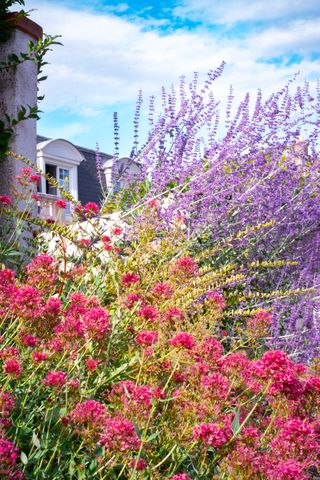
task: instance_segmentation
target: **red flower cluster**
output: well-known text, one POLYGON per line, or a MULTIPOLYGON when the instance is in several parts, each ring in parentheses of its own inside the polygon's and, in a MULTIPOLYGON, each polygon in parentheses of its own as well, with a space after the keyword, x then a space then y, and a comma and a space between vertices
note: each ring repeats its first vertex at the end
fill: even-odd
POLYGON ((133 285, 140 282, 140 277, 137 275, 133 273, 126 273, 122 276, 121 281, 121 282, 124 288, 128 288, 133 285))
POLYGON ((180 274, 184 276, 193 276, 198 274, 198 267, 197 263, 190 257, 186 256, 178 259, 173 265, 171 269, 173 273, 180 274))
POLYGON ((156 284, 155 284, 151 291, 155 297, 162 298, 171 298, 173 294, 172 287, 167 283, 158 283, 156 284))
POLYGON ((145 305, 147 306, 143 306, 139 311, 139 315, 145 320, 150 320, 152 321, 156 319, 159 315, 157 308, 151 305, 145 305))
POLYGON ((181 473, 183 474, 178 474, 171 477, 170 478, 169 480, 192 480, 191 477, 190 477, 185 473, 181 473))
POLYGON ((116 451, 120 452, 131 451, 138 451, 141 443, 136 433, 134 426, 131 422, 126 419, 122 417, 112 417, 107 419, 105 423, 103 431, 100 436, 98 443, 104 447, 108 451, 116 451))
POLYGON ((194 427, 193 431, 193 435, 195 439, 200 441, 204 444, 210 446, 216 447, 216 448, 220 447, 226 443, 232 436, 232 431, 231 426, 227 425, 227 426, 222 427, 213 422, 208 423, 203 423, 194 427))
POLYGON ((193 349, 196 344, 196 341, 194 337, 190 334, 186 332, 181 332, 177 334, 170 340, 170 344, 175 347, 180 347, 188 349, 193 349))
POLYGON ((7 207, 13 204, 13 201, 10 196, 6 195, 0 195, 0 203, 6 207, 7 207))
POLYGON ((84 213, 87 217, 91 217, 99 214, 100 213, 100 209, 98 205, 96 203, 92 202, 88 202, 84 207, 84 213))
POLYGON ((207 298, 217 311, 221 311, 226 307, 226 303, 223 294, 220 293, 216 291, 210 291, 206 293, 207 298))
POLYGON ((64 200, 56 200, 58 201, 54 201, 56 202, 54 203, 57 208, 62 209, 66 209, 67 207, 67 202, 64 200))
POLYGON ((60 370, 56 370, 58 371, 52 371, 47 373, 43 381, 44 384, 49 387, 61 387, 65 385, 66 379, 66 373, 60 370))
POLYGON ((138 304, 138 302, 142 303, 143 301, 142 297, 134 293, 129 293, 124 300, 124 302, 126 306, 129 310, 131 309, 138 304))
POLYGON ((135 340, 136 342, 137 343, 142 346, 150 346, 158 342, 158 333, 155 331, 141 331, 137 336, 135 340))
POLYGON ((2 434, 0 434, 0 474, 1 478, 11 480, 22 480, 24 476, 22 472, 18 470, 16 465, 19 455, 19 450, 14 443, 10 441, 2 434))

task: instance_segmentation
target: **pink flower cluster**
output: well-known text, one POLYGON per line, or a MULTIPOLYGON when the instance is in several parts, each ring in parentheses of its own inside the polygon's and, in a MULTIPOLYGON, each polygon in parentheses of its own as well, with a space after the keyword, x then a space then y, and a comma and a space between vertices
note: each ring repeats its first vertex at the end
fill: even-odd
POLYGON ((188 277, 193 276, 198 274, 198 266, 196 262, 190 257, 186 256, 180 258, 173 264, 172 269, 171 269, 173 273, 179 274, 188 277))
POLYGON ((167 283, 159 283, 155 284, 151 291, 155 297, 164 299, 167 298, 171 298, 173 294, 172 287, 167 283))
POLYGON ((226 302, 223 295, 219 292, 215 291, 210 291, 206 294, 208 301, 209 299, 210 304, 212 304, 217 311, 221 312, 226 306, 226 302))
POLYGON ((101 434, 99 439, 98 444, 102 445, 107 451, 117 451, 119 452, 134 451, 138 451, 141 443, 136 433, 134 426, 131 422, 126 419, 122 417, 113 417, 107 419, 104 425, 104 428, 101 434))
POLYGON ((138 275, 130 272, 131 273, 126 273, 122 276, 121 281, 122 284, 124 288, 128 288, 135 284, 140 282, 140 279, 138 275))
POLYGON ((22 471, 18 470, 17 466, 17 462, 19 454, 19 450, 14 443, 10 441, 2 434, 0 434, 0 477, 4 479, 13 480, 22 480, 24 476, 23 475, 22 471))
POLYGON ((60 370, 56 370, 58 371, 52 371, 47 373, 43 381, 44 384, 48 387, 59 387, 57 388, 64 386, 66 381, 66 373, 60 370))
POLYGON ((136 342, 137 343, 142 346, 150 346, 158 342, 158 333, 155 331, 141 331, 137 336, 135 340, 136 342))
POLYGON ((181 347, 187 349, 193 349, 196 344, 196 339, 190 334, 186 332, 181 332, 177 334, 170 340, 170 344, 175 347, 181 347))
POLYGON ((196 440, 198 440, 205 445, 214 447, 218 448, 225 444, 227 441, 231 439, 232 435, 232 430, 230 424, 222 427, 213 422, 208 423, 203 423, 194 427, 193 431, 193 435, 196 440))

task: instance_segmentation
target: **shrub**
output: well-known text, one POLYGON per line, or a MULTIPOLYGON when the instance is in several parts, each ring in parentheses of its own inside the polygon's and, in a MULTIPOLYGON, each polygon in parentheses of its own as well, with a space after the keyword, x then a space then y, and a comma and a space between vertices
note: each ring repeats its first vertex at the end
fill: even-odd
POLYGON ((98 262, 94 248, 83 247, 83 267, 67 271, 49 254, 38 255, 17 275, 7 268, 0 271, 1 345, 0 355, 1 412, 0 466, 9 478, 26 478, 177 479, 236 479, 311 478, 319 468, 319 401, 320 378, 316 364, 311 368, 294 363, 284 351, 266 350, 263 337, 267 334, 273 317, 261 306, 253 307, 250 289, 244 289, 246 276, 232 264, 215 269, 214 255, 211 250, 196 252, 180 225, 166 230, 156 226, 153 206, 147 206, 143 221, 136 223, 133 238, 116 236, 100 243, 114 246, 107 262, 98 262), (211 267, 203 261, 211 257, 211 267))

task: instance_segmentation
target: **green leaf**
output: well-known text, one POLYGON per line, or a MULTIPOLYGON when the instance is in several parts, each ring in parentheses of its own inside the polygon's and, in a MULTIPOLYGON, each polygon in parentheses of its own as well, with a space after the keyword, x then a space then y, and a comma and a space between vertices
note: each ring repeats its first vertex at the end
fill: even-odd
POLYGON ((24 465, 27 465, 28 461, 28 458, 26 454, 22 451, 21 454, 21 460, 24 465))
POLYGON ((157 431, 155 432, 149 436, 147 438, 145 442, 146 443, 147 443, 153 440, 157 437, 159 436, 160 432, 161 431, 157 431))
POLYGON ((32 442, 36 448, 41 448, 40 440, 39 439, 35 432, 33 432, 32 437, 32 442))
POLYGON ((238 432, 240 428, 239 413, 239 409, 236 409, 235 412, 235 416, 233 420, 231 425, 232 429, 232 430, 234 434, 238 432))

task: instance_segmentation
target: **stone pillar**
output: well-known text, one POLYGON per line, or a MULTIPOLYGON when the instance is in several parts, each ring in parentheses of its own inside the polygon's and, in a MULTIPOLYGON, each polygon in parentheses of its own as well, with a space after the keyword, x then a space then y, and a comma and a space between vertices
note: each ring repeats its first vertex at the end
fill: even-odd
MULTIPOLYGON (((37 67, 35 63, 30 61, 26 61, 14 69, 0 70, 0 118, 3 119, 5 114, 16 119, 20 106, 36 106, 37 102, 37 67)), ((14 27, 10 39, 4 43, 0 43, 0 61, 7 61, 7 57, 11 53, 19 54, 28 52, 28 43, 31 39, 35 44, 42 35, 42 28, 37 24, 28 18, 16 16, 16 14, 8 14, 12 16, 14 27)), ((18 123, 15 129, 15 134, 9 146, 10 150, 26 157, 35 164, 36 160, 36 119, 29 119, 18 123)), ((15 182, 15 177, 25 164, 17 160, 10 158, 0 159, 0 194, 10 194, 12 184, 15 182)))

